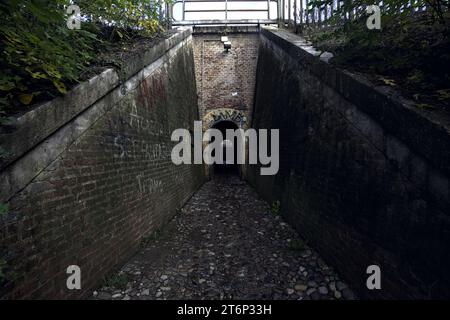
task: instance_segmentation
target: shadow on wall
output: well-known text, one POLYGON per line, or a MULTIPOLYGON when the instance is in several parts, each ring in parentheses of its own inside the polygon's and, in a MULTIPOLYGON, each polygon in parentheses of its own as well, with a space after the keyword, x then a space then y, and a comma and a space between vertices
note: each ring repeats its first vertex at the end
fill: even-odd
POLYGON ((261 33, 261 44, 259 52, 255 110, 253 128, 280 128, 280 171, 276 177, 261 177, 257 166, 248 166, 249 181, 262 196, 271 203, 280 200, 282 214, 320 253, 324 259, 338 270, 363 298, 399 298, 406 299, 450 297, 450 258, 449 249, 450 239, 449 198, 450 146, 449 127, 442 131, 442 121, 436 122, 426 113, 393 97, 347 73, 341 72, 318 58, 314 50, 301 38, 286 31, 263 29, 261 33), (370 290, 366 287, 367 269, 371 265, 379 265, 382 273, 382 290, 370 290))

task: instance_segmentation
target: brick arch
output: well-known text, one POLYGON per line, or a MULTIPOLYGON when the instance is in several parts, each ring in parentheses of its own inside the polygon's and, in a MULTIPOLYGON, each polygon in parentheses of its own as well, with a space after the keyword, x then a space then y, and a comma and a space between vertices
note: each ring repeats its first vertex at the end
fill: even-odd
POLYGON ((246 111, 239 110, 228 108, 220 108, 214 109, 209 111, 202 119, 203 123, 203 131, 205 131, 212 127, 219 122, 224 121, 230 121, 236 124, 238 128, 247 129, 249 126, 249 117, 246 111))

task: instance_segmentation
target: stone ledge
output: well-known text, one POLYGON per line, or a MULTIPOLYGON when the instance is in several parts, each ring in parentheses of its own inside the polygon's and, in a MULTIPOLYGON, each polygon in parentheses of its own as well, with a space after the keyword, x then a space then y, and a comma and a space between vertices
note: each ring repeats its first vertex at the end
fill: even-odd
POLYGON ((260 27, 256 26, 225 26, 221 25, 223 26, 194 26, 193 29, 193 34, 221 34, 246 33, 259 33, 260 31, 260 27))
POLYGON ((415 107, 413 102, 405 99, 389 88, 375 86, 366 79, 335 67, 319 59, 321 52, 316 50, 303 38, 290 32, 271 27, 262 27, 261 34, 284 50, 288 54, 302 65, 309 69, 311 73, 363 111, 372 117, 389 133, 399 138, 419 154, 448 176, 450 175, 450 119, 446 114, 421 110, 415 107))
POLYGON ((136 59, 131 61, 127 61, 119 72, 113 69, 108 69, 87 81, 82 83, 70 90, 68 94, 37 106, 28 112, 13 119, 13 123, 6 133, 0 133, 0 144, 9 154, 6 159, 0 159, 0 171, 4 169, 57 130, 63 126, 90 106, 137 73, 146 66, 154 62, 176 45, 181 42, 192 34, 192 29, 188 28, 179 28, 176 32, 167 39, 161 41, 153 47, 143 53, 136 59))
MULTIPOLYGON (((28 149, 12 163, 0 171, 0 202, 6 202, 31 181, 41 172, 53 162, 59 155, 73 143, 101 117, 107 112, 130 91, 134 90, 142 81, 165 63, 170 60, 173 55, 190 41, 189 37, 187 36, 182 38, 178 38, 178 42, 173 42, 174 45, 166 52, 157 59, 151 62, 137 73, 121 85, 118 85, 93 103, 85 106, 85 108, 51 133, 46 137, 39 139, 33 147, 28 149)), ((30 117, 23 125, 25 131, 30 125, 39 129, 40 121, 33 122, 34 117, 30 117)), ((50 105, 50 109, 56 109, 57 105, 50 105)), ((117 76, 114 70, 110 69, 113 73, 117 76)))

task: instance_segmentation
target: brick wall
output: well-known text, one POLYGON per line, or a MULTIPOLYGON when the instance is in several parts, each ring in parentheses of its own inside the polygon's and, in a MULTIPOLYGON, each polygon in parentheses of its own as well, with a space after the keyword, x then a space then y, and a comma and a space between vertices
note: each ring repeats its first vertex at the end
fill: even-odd
POLYGON ((134 253, 142 239, 149 236, 171 218, 203 182, 203 168, 199 166, 176 166, 172 164, 170 154, 174 143, 170 141, 172 131, 177 128, 192 128, 194 120, 198 120, 197 100, 194 73, 192 36, 181 39, 170 39, 165 42, 173 47, 160 57, 126 82, 112 91, 41 143, 38 147, 18 161, 5 178, 13 181, 12 177, 32 169, 24 167, 35 162, 35 158, 48 156, 66 141, 71 141, 44 169, 37 171, 35 177, 9 199, 10 210, 8 214, 0 217, 0 257, 7 262, 3 269, 7 279, 1 279, 1 295, 7 298, 82 298, 111 271, 134 253), (77 265, 81 267, 82 290, 69 291, 66 287, 66 268, 70 265, 77 265))
POLYGON ((244 111, 250 121, 253 107, 254 93, 259 41, 259 37, 256 32, 245 29, 233 30, 241 33, 228 33, 227 36, 232 45, 231 49, 228 53, 224 52, 224 47, 220 37, 226 33, 222 30, 210 28, 208 33, 198 29, 194 34, 194 46, 195 68, 198 96, 200 114, 202 119, 211 109, 227 108, 244 111))
POLYGON ((320 252, 324 259, 338 270, 363 298, 450 298, 450 280, 448 273, 450 266, 449 171, 450 128, 444 128, 442 118, 433 118, 430 113, 421 111, 408 102, 397 98, 348 73, 344 73, 319 60, 318 53, 299 37, 284 31, 263 30, 259 57, 254 122, 255 128, 280 128, 280 170, 276 176, 260 176, 257 166, 248 166, 248 176, 251 183, 266 200, 281 202, 281 212, 309 243, 320 252), (373 264, 380 265, 382 290, 369 291, 366 286, 366 268, 373 264))

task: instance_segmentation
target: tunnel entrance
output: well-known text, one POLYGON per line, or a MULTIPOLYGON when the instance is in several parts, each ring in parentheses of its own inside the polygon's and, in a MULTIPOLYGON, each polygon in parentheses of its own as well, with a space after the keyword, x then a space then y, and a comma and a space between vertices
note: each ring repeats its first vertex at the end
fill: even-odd
POLYGON ((240 175, 239 165, 237 163, 237 159, 236 138, 232 141, 226 139, 226 130, 229 129, 235 130, 239 128, 233 121, 227 120, 223 120, 213 124, 212 128, 220 130, 224 139, 222 143, 223 159, 223 164, 214 164, 212 169, 214 174, 224 175, 240 175), (226 158, 229 153, 233 153, 233 163, 227 163, 226 158))

